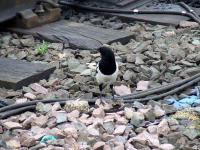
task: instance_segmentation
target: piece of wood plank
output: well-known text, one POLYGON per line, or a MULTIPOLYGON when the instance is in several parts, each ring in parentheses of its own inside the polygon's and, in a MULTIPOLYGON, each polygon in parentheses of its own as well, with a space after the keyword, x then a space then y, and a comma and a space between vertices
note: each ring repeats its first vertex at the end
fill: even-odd
POLYGON ((19 60, 8 59, 4 58, 0 58, 0 87, 3 87, 8 89, 12 89, 16 90, 22 88, 22 86, 26 86, 30 84, 38 81, 42 79, 47 79, 51 73, 55 70, 55 66, 51 66, 44 64, 27 62, 19 60))
POLYGON ((44 39, 50 41, 58 42, 67 43, 73 48, 86 49, 94 49, 98 48, 104 44, 109 44, 113 42, 120 42, 124 44, 128 42, 132 38, 134 38, 134 35, 132 33, 128 32, 101 28, 88 25, 82 23, 70 22, 65 20, 61 20, 61 21, 56 22, 44 25, 44 26, 34 28, 27 30, 28 29, 12 28, 10 30, 21 33, 26 34, 31 34, 36 37, 44 39))

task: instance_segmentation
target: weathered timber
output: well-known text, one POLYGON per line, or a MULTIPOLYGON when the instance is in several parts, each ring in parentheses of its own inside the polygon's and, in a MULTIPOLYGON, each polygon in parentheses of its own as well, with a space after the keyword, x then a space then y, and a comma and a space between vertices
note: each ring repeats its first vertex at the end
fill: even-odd
POLYGON ((43 26, 30 29, 29 30, 25 29, 15 28, 11 28, 10 30, 21 33, 26 34, 31 34, 36 37, 50 41, 57 42, 68 43, 72 48, 87 49, 95 49, 99 47, 103 44, 109 44, 113 42, 120 42, 124 44, 128 42, 131 38, 135 38, 133 34, 129 32, 121 31, 109 29, 105 29, 88 25, 81 23, 71 22, 63 20, 60 21, 48 24, 43 26))
POLYGON ((16 90, 22 88, 22 86, 26 86, 30 84, 38 81, 42 79, 47 79, 51 73, 55 70, 55 67, 44 64, 36 63, 32 63, 19 60, 15 60, 3 58, 0 58, 0 87, 3 87, 8 89, 12 89, 16 90))

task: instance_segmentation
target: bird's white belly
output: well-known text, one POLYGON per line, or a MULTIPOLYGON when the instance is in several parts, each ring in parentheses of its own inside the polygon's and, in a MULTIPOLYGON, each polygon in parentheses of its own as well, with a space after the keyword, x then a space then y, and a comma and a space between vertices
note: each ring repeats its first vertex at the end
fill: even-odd
POLYGON ((103 84, 101 83, 106 84, 111 84, 115 82, 117 78, 118 74, 118 65, 117 68, 115 72, 111 75, 105 75, 100 72, 99 67, 97 70, 96 79, 98 83, 99 84, 103 84))

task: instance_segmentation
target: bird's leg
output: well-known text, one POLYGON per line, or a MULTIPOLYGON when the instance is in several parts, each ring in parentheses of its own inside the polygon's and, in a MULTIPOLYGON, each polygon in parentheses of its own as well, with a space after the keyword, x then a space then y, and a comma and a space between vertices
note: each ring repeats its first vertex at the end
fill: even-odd
POLYGON ((103 84, 101 84, 99 85, 100 95, 100 99, 102 102, 102 96, 103 84))
POLYGON ((111 84, 110 87, 112 91, 112 96, 113 100, 112 98, 113 102, 112 104, 113 108, 117 109, 121 107, 122 104, 120 100, 119 102, 118 99, 114 97, 114 93, 113 84, 111 84))
POLYGON ((115 100, 114 95, 113 83, 112 85, 111 83, 110 88, 112 90, 112 94, 113 100, 115 100))

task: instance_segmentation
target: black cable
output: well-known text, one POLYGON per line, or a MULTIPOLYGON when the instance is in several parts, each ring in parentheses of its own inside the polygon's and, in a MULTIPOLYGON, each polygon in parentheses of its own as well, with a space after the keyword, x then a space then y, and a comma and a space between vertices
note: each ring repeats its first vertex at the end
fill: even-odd
POLYGON ((0 113, 0 119, 4 119, 11 116, 16 115, 23 112, 33 110, 35 109, 35 106, 33 105, 28 106, 19 108, 9 111, 3 112, 5 113, 0 113))
POLYGON ((92 7, 81 5, 76 4, 68 2, 63 1, 59 1, 59 4, 64 5, 81 9, 84 9, 90 11, 98 12, 115 13, 132 14, 164 14, 175 15, 179 15, 186 16, 191 18, 200 24, 200 20, 194 15, 185 11, 180 12, 174 11, 148 11, 135 9, 131 10, 124 10, 114 9, 100 8, 92 7))
POLYGON ((53 99, 55 100, 36 100, 28 102, 18 104, 14 104, 6 106, 2 108, 0 108, 0 112, 2 112, 15 109, 17 108, 24 107, 32 105, 36 105, 38 102, 47 103, 56 102, 63 101, 67 101, 71 99, 65 99, 57 100, 53 99))
POLYGON ((129 103, 133 103, 131 102, 138 101, 143 102, 151 100, 156 100, 170 95, 175 94, 175 93, 180 91, 181 90, 182 90, 187 87, 192 85, 200 81, 200 77, 197 78, 185 84, 183 84, 183 85, 172 90, 162 94, 158 95, 145 98, 137 99, 132 99, 131 97, 126 99, 125 97, 124 102, 129 103))
MULTIPOLYGON (((70 98, 72 99, 62 99, 46 100, 36 100, 29 102, 27 102, 19 104, 14 104, 6 106, 2 108, 0 108, 0 113, 7 111, 12 111, 12 110, 24 107, 36 105, 39 101, 40 102, 45 103, 43 104, 49 103, 62 102, 60 103, 72 100, 76 100, 74 99, 70 98)), ((96 100, 96 99, 86 99, 84 100, 88 101, 89 104, 94 104, 96 100)))
MULTIPOLYGON (((36 105, 31 105, 23 107, 22 107, 12 110, 7 111, 2 113, 0 113, 0 119, 4 119, 8 117, 22 113, 26 111, 36 110, 35 109, 36 105)), ((64 105, 66 102, 67 101, 57 101, 62 105, 64 105)), ((49 103, 52 104, 54 103, 49 103)))
POLYGON ((123 96, 116 97, 119 98, 129 98, 127 97, 136 98, 140 98, 150 95, 160 92, 165 91, 172 88, 179 86, 195 79, 199 77, 200 77, 200 73, 197 74, 191 77, 184 79, 180 81, 178 81, 174 83, 172 83, 165 85, 153 88, 146 91, 143 91, 127 95, 123 96))
POLYGON ((189 12, 193 14, 195 16, 200 20, 199 16, 195 13, 195 11, 188 6, 188 5, 183 2, 179 2, 178 4, 189 12))

